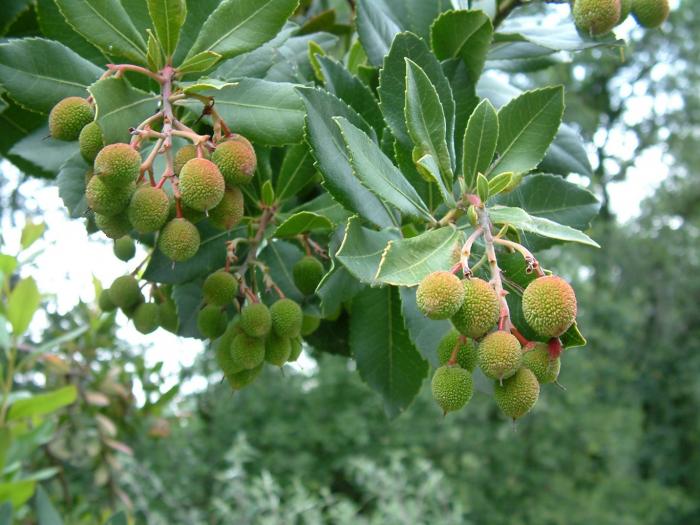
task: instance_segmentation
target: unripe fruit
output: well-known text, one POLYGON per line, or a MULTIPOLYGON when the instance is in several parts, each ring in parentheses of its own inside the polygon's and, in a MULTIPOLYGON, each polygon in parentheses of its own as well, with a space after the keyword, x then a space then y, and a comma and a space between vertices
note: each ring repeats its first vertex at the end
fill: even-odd
POLYGON ((531 410, 538 400, 540 388, 538 381, 533 372, 526 368, 520 368, 513 376, 503 381, 503 384, 496 383, 494 389, 494 397, 497 405, 506 416, 516 420, 521 417, 531 410))
POLYGON ((301 354, 302 350, 302 343, 301 338, 291 338, 290 342, 291 346, 291 350, 290 355, 287 362, 294 362, 298 359, 301 354))
POLYGON ((568 330, 575 320, 577 312, 577 304, 574 290, 566 281, 559 277, 551 275, 537 278, 528 285, 523 294, 522 301, 522 309, 526 322, 538 335, 549 338, 558 337, 568 330))
POLYGON ((114 241, 113 251, 116 257, 125 262, 129 260, 134 257, 135 253, 135 245, 133 239, 128 236, 122 236, 114 241))
POLYGON ((148 334, 156 330, 159 326, 159 309, 157 304, 153 303, 143 303, 136 308, 133 314, 132 320, 136 329, 143 334, 148 334))
POLYGON ((209 275, 205 280, 203 286, 203 292, 204 300, 208 303, 222 307, 232 303, 238 291, 238 282, 233 275, 223 270, 219 270, 209 275))
POLYGON ((142 293, 139 291, 137 299, 133 304, 127 307, 122 307, 121 309, 123 313, 128 317, 126 318, 132 319, 135 312, 140 305, 146 301, 142 293))
POLYGON ((263 363, 254 368, 249 370, 244 370, 225 377, 232 389, 239 390, 251 384, 259 375, 263 368, 263 363))
POLYGON ((633 0, 621 0, 620 5, 621 3, 621 12, 620 17, 617 24, 618 25, 625 21, 631 12, 633 0))
POLYGON ((218 167, 221 172, 228 187, 247 184, 253 177, 256 169, 257 161, 255 150, 247 139, 239 135, 233 135, 231 138, 219 144, 214 151, 212 156, 212 160, 218 167))
MULTIPOLYGON (((197 158, 197 152, 196 148, 193 144, 189 144, 180 148, 177 152, 174 159, 174 170, 176 175, 180 175, 179 174, 182 168, 188 161, 192 159, 197 158)), ((209 154, 205 147, 203 150, 203 158, 209 159, 209 154)))
POLYGON ((459 333, 458 331, 453 329, 438 343, 437 352, 438 360, 441 365, 447 364, 450 359, 455 348, 458 348, 457 355, 456 364, 469 371, 473 371, 477 362, 477 353, 476 348, 472 341, 459 333))
POLYGON ((131 225, 129 221, 126 213, 120 213, 114 216, 106 216, 99 214, 95 214, 94 218, 97 226, 106 236, 112 239, 118 239, 123 237, 128 234, 131 229, 131 225))
POLYGON ((220 307, 213 305, 207 305, 198 313, 197 322, 197 326, 200 333, 206 338, 211 339, 215 339, 219 337, 225 332, 228 320, 225 312, 220 309, 220 307))
POLYGON ((592 35, 599 35, 607 33, 614 28, 620 18, 621 11, 620 0, 575 0, 573 8, 573 13, 574 21, 578 29, 585 33, 592 35))
POLYGON ((659 28, 667 18, 670 10, 668 0, 632 0, 632 14, 638 24, 643 27, 648 28, 659 28))
POLYGON ((460 308, 464 299, 464 287, 458 277, 449 272, 443 271, 438 271, 430 274, 423 278, 416 291, 416 299, 418 307, 424 315, 432 319, 447 319, 454 315, 460 308))
POLYGON ((495 379, 501 380, 511 376, 520 368, 522 361, 522 352, 520 343, 514 335, 504 331, 496 331, 485 337, 481 342, 478 348, 478 362, 481 369, 486 376, 495 379))
POLYGON ((230 349, 233 365, 240 370, 254 368, 261 364, 264 360, 265 354, 265 344, 263 339, 249 336, 245 333, 240 333, 234 337, 230 349))
POLYGON ((271 313, 267 306, 262 303, 251 303, 241 309, 239 325, 241 329, 247 334, 252 337, 264 337, 269 333, 272 325, 271 313))
POLYGON ((231 347, 233 340, 239 333, 236 328, 235 322, 228 323, 228 325, 223 335, 215 342, 215 357, 218 365, 226 377, 242 370, 234 361, 231 352, 231 347))
POLYGON ((179 322, 175 305, 171 301, 167 300, 159 305, 159 315, 161 327, 170 332, 176 334, 177 332, 179 322))
POLYGON ((292 348, 290 339, 280 337, 273 333, 267 338, 265 345, 265 361, 273 365, 281 367, 290 357, 292 348))
POLYGON ((161 189, 147 185, 138 186, 132 197, 127 210, 130 222, 136 231, 143 234, 157 231, 164 225, 168 217, 169 209, 169 200, 167 194, 161 189))
POLYGON ((270 312, 273 330, 278 336, 288 338, 297 337, 300 335, 303 315, 301 308, 296 302, 287 298, 277 300, 270 308, 270 312))
POLYGON ((561 362, 559 357, 552 359, 549 353, 547 343, 536 343, 533 349, 523 353, 523 366, 531 370, 535 375, 540 384, 552 383, 556 381, 560 372, 561 362))
POLYGON ((184 218, 175 218, 166 224, 160 233, 158 245, 163 254, 175 262, 181 262, 191 258, 197 253, 200 243, 200 236, 196 227, 184 218))
POLYGON ((86 185, 86 199, 91 209, 99 214, 107 216, 113 216, 118 214, 125 210, 128 205, 135 187, 131 184, 121 188, 111 187, 105 184, 101 178, 93 176, 86 185))
POLYGON ((456 329, 465 336, 477 339, 484 335, 497 324, 500 314, 500 302, 494 289, 484 280, 477 278, 463 280, 464 298, 460 308, 452 317, 452 322, 456 329))
POLYGON ((179 186, 183 203, 197 211, 205 211, 214 208, 222 200, 224 193, 224 179, 215 164, 208 160, 196 158, 190 160, 185 164, 180 172, 179 179, 179 186))
POLYGON ((141 293, 138 282, 132 275, 124 275, 117 278, 111 285, 109 289, 109 296, 113 303, 122 309, 126 309, 140 302, 142 296, 141 293))
POLYGON ((304 314, 302 319, 302 323, 300 335, 302 336, 306 336, 310 335, 316 331, 320 325, 321 319, 318 317, 304 314))
POLYGON ((103 148, 104 144, 101 130, 98 124, 93 121, 84 126, 79 135, 79 147, 81 155, 86 161, 92 164, 100 150, 103 148))
POLYGON ((94 116, 93 109, 85 98, 72 96, 63 99, 56 104, 49 113, 49 129, 51 137, 58 140, 69 141, 73 141, 79 138, 81 130, 93 120, 94 116))
POLYGON ((324 268, 321 262, 313 256, 307 255, 295 263, 292 269, 293 279, 296 286, 304 295, 310 295, 314 293, 324 274, 324 268))
POLYGON ((473 381, 468 370, 458 367, 445 365, 438 368, 434 373, 431 384, 431 389, 433 397, 445 414, 462 408, 471 398, 473 394, 473 381))
POLYGON ((140 176, 141 157, 139 153, 128 144, 122 143, 114 143, 106 146, 100 150, 95 159, 94 166, 94 173, 98 177, 108 186, 113 187, 124 187, 135 181, 140 176))
POLYGON ((244 215, 244 198, 243 194, 239 188, 231 188, 225 190, 224 194, 219 204, 209 211, 209 215, 210 223, 217 228, 223 230, 229 230, 240 223, 244 215))
POLYGON ((103 289, 100 294, 98 300, 98 305, 101 310, 105 312, 109 312, 114 311, 117 307, 111 299, 108 289, 103 289))

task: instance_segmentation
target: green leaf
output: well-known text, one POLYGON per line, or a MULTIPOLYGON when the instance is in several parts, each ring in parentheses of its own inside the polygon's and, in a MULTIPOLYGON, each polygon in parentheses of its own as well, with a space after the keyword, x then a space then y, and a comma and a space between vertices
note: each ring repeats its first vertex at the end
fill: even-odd
POLYGON ((146 64, 146 44, 141 35, 133 24, 127 12, 118 0, 55 0, 66 21, 80 34, 87 40, 107 54, 123 56, 131 60, 142 64, 146 64))
POLYGON ((463 240, 463 234, 454 227, 445 227, 425 232, 415 237, 389 241, 382 255, 380 264, 375 278, 376 282, 399 286, 414 286, 420 283, 423 278, 431 272, 449 270, 458 260, 459 249, 463 240))
POLYGON ((286 237, 293 237, 300 234, 313 231, 319 231, 330 230, 334 227, 330 220, 323 216, 309 211, 301 211, 290 216, 281 223, 274 232, 274 236, 279 238, 286 237))
POLYGON ((147 0, 148 10, 157 36, 166 57, 171 57, 175 51, 179 38, 180 31, 185 21, 187 14, 187 8, 185 0, 147 0))
POLYGON ((18 266, 18 262, 16 257, 9 255, 0 253, 0 271, 6 278, 12 275, 18 266))
MULTIPOLYGON (((209 78, 202 78, 191 82, 181 82, 177 84, 186 94, 198 93, 204 91, 213 91, 236 86, 238 83, 209 78)), ((212 93, 208 94, 212 96, 212 93)))
POLYGON ((13 40, 0 44, 0 81, 12 99, 26 108, 47 114, 57 102, 68 96, 77 96, 86 97, 86 88, 101 75, 102 71, 96 66, 62 44, 39 38, 28 38, 19 40, 13 40))
POLYGON ((437 348, 440 341, 452 327, 450 320, 433 320, 425 316, 418 308, 416 301, 416 291, 415 287, 400 287, 399 290, 401 300, 403 317, 404 317, 406 328, 412 341, 425 360, 429 362, 433 367, 437 368, 439 364, 437 356, 437 348))
POLYGON ((482 203, 484 203, 488 200, 489 194, 489 186, 488 179, 480 173, 477 176, 476 184, 477 194, 482 203))
POLYGON ((405 327, 401 307, 401 303, 397 289, 392 287, 367 288, 359 293, 353 300, 353 314, 350 321, 350 347, 357 364, 359 375, 368 385, 382 396, 387 414, 391 417, 395 417, 407 408, 417 394, 428 372, 428 365, 416 350, 405 327))
POLYGON ((492 221, 497 224, 508 224, 520 230, 537 234, 546 237, 556 239, 567 242, 575 242, 595 247, 601 247, 594 241, 582 232, 573 228, 566 226, 545 218, 532 216, 524 210, 520 208, 497 205, 489 209, 489 215, 492 221))
POLYGON ((128 521, 126 515, 122 510, 120 512, 113 514, 109 519, 104 525, 128 525, 128 521))
POLYGON ((160 45, 158 42, 157 38, 150 29, 146 31, 148 32, 147 48, 147 60, 149 69, 156 71, 162 69, 163 65, 163 53, 160 45))
POLYGON ((88 88, 96 103, 96 120, 102 131, 105 144, 121 142, 129 142, 130 138, 129 128, 137 126, 141 122, 155 113, 158 105, 159 95, 142 91, 133 87, 123 78, 110 77, 99 81, 88 88))
POLYGON ((71 404, 77 399, 77 389, 73 384, 56 390, 34 395, 28 398, 20 399, 14 402, 10 407, 8 416, 8 420, 16 420, 24 418, 31 418, 50 414, 61 408, 71 404))
MULTIPOLYGON (((8 452, 12 441, 12 432, 9 427, 5 427, 0 430, 0 471, 4 469, 8 452)), ((0 525, 2 525, 2 519, 0 519, 0 525)), ((4 322, 4 319, 0 319, 0 321, 4 322)))
POLYGON ((41 298, 37 285, 32 277, 28 277, 19 281, 10 294, 7 302, 6 311, 6 315, 13 329, 13 334, 17 337, 21 336, 27 330, 34 315, 40 304, 41 298))
POLYGON ((525 173, 533 169, 541 162, 559 127, 564 109, 564 92, 562 86, 539 89, 526 92, 511 101, 499 110, 498 116, 499 124, 499 133, 497 150, 499 157, 492 166, 489 173, 496 175, 503 172, 525 173))
POLYGON ((434 157, 430 154, 425 154, 421 156, 421 152, 417 149, 413 149, 412 154, 416 168, 422 177, 432 183, 436 184, 443 200, 452 208, 455 204, 453 193, 447 187, 441 175, 439 167, 434 157))
POLYGON ((45 222, 37 223, 27 222, 24 227, 21 234, 21 240, 20 242, 22 249, 26 249, 42 236, 46 228, 45 222))
POLYGON ((41 173, 49 177, 54 177, 64 163, 73 155, 78 151, 78 147, 77 142, 71 142, 56 140, 48 137, 49 133, 48 126, 42 126, 24 137, 11 148, 9 153, 12 158, 19 158, 31 165, 41 173))
POLYGON ((261 200, 263 204, 269 206, 273 204, 275 200, 275 194, 270 180, 266 180, 263 184, 261 190, 261 200))
POLYGON ((434 221, 427 207, 415 190, 391 161, 371 139, 361 130, 354 126, 346 119, 341 116, 334 119, 341 130, 347 148, 354 174, 362 183, 381 199, 393 205, 405 216, 422 218, 429 221, 434 221))
POLYGON ((202 289, 203 279, 200 278, 193 281, 182 284, 177 284, 173 286, 171 295, 175 306, 178 319, 177 331, 177 335, 184 337, 203 338, 198 329, 197 322, 198 313, 203 303, 203 298, 202 289))
POLYGON ((475 189, 477 174, 486 172, 492 161, 496 148, 499 130, 498 115, 494 106, 485 98, 474 110, 469 119, 463 140, 462 169, 466 187, 471 190, 475 189))
POLYGON ((316 171, 311 153, 307 145, 303 143, 287 148, 278 176, 276 186, 276 192, 280 200, 284 200, 297 194, 309 184, 312 182, 316 171))
POLYGON ((387 55, 396 35, 401 29, 397 23, 389 14, 389 9, 383 6, 375 0, 359 0, 357 6, 357 28, 360 41, 372 65, 380 66, 385 55, 387 55))
POLYGON ((558 132, 539 167, 541 171, 563 175, 567 175, 574 173, 588 176, 592 175, 592 169, 588 155, 584 147, 583 140, 577 131, 567 124, 561 124, 558 132))
POLYGON ((36 482, 35 480, 21 480, 19 481, 0 483, 0 501, 6 501, 11 504, 10 513, 12 507, 18 508, 25 504, 30 499, 34 493, 36 482))
POLYGON ((507 188, 513 182, 514 178, 514 174, 511 172, 504 172, 492 178, 488 182, 488 191, 489 197, 493 197, 497 195, 507 188))
POLYGON ((57 181, 59 194, 69 212, 70 218, 79 218, 84 216, 88 210, 88 206, 85 195, 86 181, 86 174, 90 167, 83 158, 79 151, 65 163, 61 168, 58 174, 57 181))
POLYGON ((312 40, 309 40, 308 45, 308 56, 309 62, 314 72, 314 74, 317 80, 323 82, 324 80, 323 73, 321 70, 319 62, 319 58, 325 56, 325 51, 319 44, 312 40))
POLYGON ((55 508, 52 504, 45 490, 40 485, 36 489, 36 494, 34 502, 38 525, 63 525, 63 521, 55 508))
POLYGON ((348 270, 352 275, 362 282, 373 284, 384 252, 389 242, 398 238, 398 234, 387 231, 378 232, 361 226, 361 221, 358 216, 349 218, 342 242, 335 256, 348 270))
MULTIPOLYGON (((333 256, 331 270, 324 276, 317 289, 316 293, 320 299, 321 303, 322 317, 329 317, 337 313, 340 309, 343 303, 353 298, 364 286, 341 263, 340 265, 333 256)), ((329 247, 329 253, 333 254, 337 252, 338 246, 342 240, 344 232, 341 227, 332 238, 329 247)))
POLYGON ((298 6, 298 0, 224 0, 207 19, 187 56, 193 56, 203 51, 213 51, 225 58, 235 56, 260 46, 275 36, 298 6))
POLYGON ((431 44, 437 58, 443 60, 460 57, 468 68, 470 81, 475 83, 481 75, 493 35, 493 26, 490 19, 483 11, 449 11, 442 14, 435 20, 431 28, 431 44))
POLYGON ((222 58, 220 54, 210 51, 204 51, 186 59, 177 69, 182 74, 186 74, 206 71, 214 67, 222 58))
POLYGON ((0 525, 12 525, 12 513, 13 515, 12 507, 12 503, 8 501, 0 505, 0 525))
MULTIPOLYGON (((285 240, 275 240, 268 243, 267 245, 261 252, 258 259, 268 266, 270 273, 273 277, 275 282, 287 297, 300 303, 305 299, 294 283, 292 272, 293 265, 305 255, 296 243, 292 243, 285 240)), ((273 291, 269 291, 264 297, 269 304, 278 298, 277 294, 273 291)), ((261 289, 265 287, 261 284, 261 289)))

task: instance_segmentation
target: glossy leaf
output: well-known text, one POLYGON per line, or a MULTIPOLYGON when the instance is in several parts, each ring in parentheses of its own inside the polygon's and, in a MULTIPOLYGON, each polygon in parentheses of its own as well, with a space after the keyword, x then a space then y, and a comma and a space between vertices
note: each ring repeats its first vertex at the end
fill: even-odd
POLYGON ((0 501, 8 501, 11 505, 9 512, 11 516, 13 506, 15 508, 19 508, 31 498, 34 493, 36 482, 35 480, 27 479, 17 481, 0 483, 0 501))
POLYGON ((42 236, 46 229, 46 224, 42 222, 38 223, 27 222, 22 230, 20 242, 22 249, 26 249, 42 236))
POLYGON ((35 501, 34 501, 38 525, 63 525, 63 521, 55 508, 51 502, 47 493, 41 486, 38 486, 36 490, 35 501))
POLYGON ((292 215, 283 221, 274 232, 274 236, 279 238, 284 237, 293 237, 300 234, 313 231, 331 230, 333 226, 332 222, 321 215, 307 211, 301 211, 292 215))
POLYGON ((190 57, 183 62, 177 69, 180 73, 185 74, 201 72, 207 71, 215 66, 220 61, 222 57, 220 54, 210 51, 205 51, 190 57))
POLYGON ((15 286, 9 296, 6 307, 6 316, 12 327, 13 334, 17 337, 21 336, 28 328, 34 315, 40 304, 41 296, 35 281, 32 277, 28 277, 19 281, 15 286))
POLYGON ((401 300, 402 310, 406 328, 413 343, 424 359, 430 363, 433 367, 437 368, 439 364, 437 356, 437 346, 446 333, 453 327, 449 320, 433 320, 426 317, 418 308, 416 301, 416 291, 415 287, 400 287, 399 290, 401 300))
POLYGON ((8 420, 15 420, 43 416, 52 413, 61 408, 71 404, 77 399, 77 390, 74 384, 61 388, 14 401, 10 407, 8 415, 8 420))
POLYGON ((282 163, 276 185, 276 192, 280 201, 295 195, 311 183, 316 172, 312 156, 307 145, 302 143, 288 148, 282 163))
POLYGON ((398 234, 385 231, 379 232, 363 227, 359 218, 355 216, 349 219, 342 242, 335 256, 337 260, 341 262, 355 278, 365 283, 374 284, 376 275, 384 252, 389 242, 398 238, 398 234))
MULTIPOLYGON (((292 269, 295 263, 305 255, 298 245, 298 243, 294 243, 283 240, 272 240, 261 252, 258 259, 267 265, 271 274, 274 278, 275 282, 287 297, 301 303, 304 298, 300 291, 296 288, 292 273, 292 269)), ((278 295, 271 289, 265 296, 266 302, 270 303, 278 299, 278 295)), ((264 288, 261 282, 261 289, 264 288)))
POLYGON ((179 38, 180 30, 185 21, 187 14, 187 8, 185 0, 147 0, 150 17, 153 23, 153 27, 166 57, 170 57, 175 52, 179 38))
POLYGON ((48 137, 49 133, 48 126, 43 126, 35 130, 25 136, 10 149, 9 154, 12 158, 20 158, 25 163, 34 167, 35 173, 39 172, 48 177, 54 177, 64 163, 78 151, 78 146, 76 142, 71 142, 56 140, 48 137))
POLYGON ((385 7, 375 0, 358 0, 357 11, 357 22, 359 38, 366 52, 371 64, 378 66, 381 65, 384 56, 387 55, 395 36, 401 29, 395 20, 388 14, 389 10, 385 7))
POLYGON ((485 98, 475 109, 469 119, 463 140, 462 149, 462 172, 468 189, 475 189, 477 174, 486 172, 491 163, 497 146, 499 129, 497 113, 493 105, 485 98))
POLYGON ((86 181, 86 174, 90 167, 85 161, 80 153, 75 153, 61 168, 58 174, 57 181, 59 194, 69 212, 70 218, 79 218, 84 216, 88 209, 88 206, 85 195, 86 181))

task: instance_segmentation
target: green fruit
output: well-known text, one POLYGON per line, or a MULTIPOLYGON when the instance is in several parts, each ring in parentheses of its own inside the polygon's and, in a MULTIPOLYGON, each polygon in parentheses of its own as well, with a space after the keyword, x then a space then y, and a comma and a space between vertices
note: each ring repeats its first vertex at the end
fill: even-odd
POLYGON ((126 309, 140 302, 142 296, 138 282, 132 275, 124 275, 117 278, 111 285, 109 289, 109 296, 113 303, 122 309, 126 309))
POLYGON ((477 278, 463 280, 464 298, 461 306, 451 319, 456 329, 465 336, 477 339, 483 336, 497 324, 500 314, 500 302, 495 290, 484 280, 477 278))
POLYGON ((291 350, 289 358, 288 357, 288 362, 294 362, 298 359, 301 354, 302 350, 302 343, 301 338, 291 338, 290 341, 291 346, 291 350))
POLYGON ((119 214, 127 208, 134 190, 134 185, 129 185, 119 188, 107 186, 100 177, 93 176, 86 185, 86 199, 91 209, 97 213, 106 216, 113 216, 119 214))
POLYGON ((223 230, 229 230, 240 223, 244 215, 244 198, 243 194, 239 188, 230 188, 225 190, 224 194, 219 204, 209 211, 209 215, 210 223, 217 228, 223 230))
POLYGON ((643 27, 648 28, 657 28, 662 25, 669 15, 670 9, 668 0, 632 0, 632 4, 631 8, 632 14, 638 24, 643 27))
POLYGON ((287 298, 277 300, 270 308, 270 312, 272 323, 272 328, 277 335, 281 337, 288 338, 296 337, 300 336, 303 317, 303 313, 300 306, 294 301, 287 298))
POLYGON ((431 389, 433 397, 445 414, 462 408, 471 398, 473 394, 473 381, 470 374, 467 370, 454 366, 449 366, 445 365, 438 368, 434 373, 431 384, 431 389))
POLYGON ((477 362, 477 352, 475 346, 470 339, 461 335, 458 331, 453 329, 438 343, 437 352, 438 360, 441 365, 447 364, 450 359, 455 348, 458 347, 457 358, 457 363, 460 367, 473 372, 477 362))
POLYGON ((271 313, 267 306, 262 303, 252 303, 242 308, 240 315, 240 327, 246 334, 252 337, 264 337, 269 333, 272 325, 271 313))
POLYGON ((161 231, 158 245, 163 254, 175 262, 181 262, 191 258, 197 253, 200 243, 200 236, 196 227, 190 222, 182 218, 176 218, 169 221, 161 231))
POLYGON ((114 143, 106 146, 100 150, 95 159, 94 164, 94 169, 95 175, 101 179, 108 187, 124 187, 136 181, 140 174, 141 158, 140 154, 128 144, 122 143, 114 143))
POLYGON ((114 311, 117 307, 111 299, 108 289, 103 289, 100 293, 98 300, 98 305, 101 310, 105 312, 109 312, 114 311))
POLYGON ((215 350, 215 357, 218 365, 227 377, 242 370, 240 366, 235 363, 231 351, 231 346, 234 338, 239 334, 235 322, 228 323, 228 325, 224 333, 216 342, 214 346, 215 350))
POLYGON ((577 313, 577 303, 574 291, 570 285, 560 277, 551 275, 537 278, 526 287, 522 297, 522 311, 528 325, 540 336, 549 338, 558 337, 568 330, 575 320, 577 313))
POLYGON ((321 262, 313 256, 307 255, 295 263, 292 269, 293 279, 296 286, 304 295, 313 295, 325 272, 324 268, 321 262))
POLYGON ((72 96, 63 99, 56 104, 49 113, 49 129, 51 137, 58 140, 69 141, 73 141, 79 138, 81 130, 93 120, 94 116, 93 109, 86 99, 79 97, 72 96))
POLYGON ((213 305, 206 305, 199 313, 197 319, 197 326, 200 333, 206 338, 211 339, 215 339, 219 337, 225 332, 228 321, 226 314, 220 307, 213 305))
POLYGON ((310 335, 316 331, 320 325, 321 319, 318 317, 304 314, 302 320, 301 333, 300 331, 301 336, 306 336, 310 335))
POLYGON ((169 300, 159 304, 159 315, 161 327, 170 332, 176 334, 177 332, 179 322, 175 305, 169 300))
POLYGON ((249 336, 245 333, 240 333, 233 338, 230 350, 233 364, 240 370, 245 369, 251 369, 256 367, 264 361, 265 355, 265 344, 263 339, 249 336))
POLYGON ((533 349, 523 353, 523 366, 531 370, 535 375, 540 384, 554 383, 557 379, 560 371, 561 361, 559 357, 552 359, 549 353, 547 343, 536 343, 533 349))
POLYGON ((212 160, 218 167, 221 172, 228 187, 247 184, 253 177, 256 169, 257 161, 255 150, 247 139, 239 135, 233 135, 232 137, 221 143, 216 148, 212 156, 212 160))
POLYGON ((238 291, 238 282, 233 275, 223 270, 219 270, 209 275, 205 280, 203 286, 203 293, 204 299, 207 303, 223 307, 232 303, 238 291))
POLYGON ((496 331, 486 336, 481 342, 478 348, 478 363, 483 373, 488 377, 495 379, 502 380, 511 376, 520 368, 522 361, 522 352, 520 342, 511 334, 504 331, 496 331))
POLYGON ((621 12, 620 0, 575 0, 573 11, 574 22, 579 30, 590 35, 599 35, 607 33, 617 24, 620 18, 621 12))
POLYGON ((161 189, 147 185, 143 185, 138 187, 132 196, 127 210, 130 222, 135 230, 142 234, 154 232, 160 229, 165 223, 168 217, 169 209, 169 200, 167 194, 161 189))
POLYGON ((193 209, 199 211, 206 211, 211 209, 218 205, 222 199, 224 194, 224 180, 216 165, 207 159, 199 158, 189 160, 180 171, 179 180, 179 187, 181 194, 182 202, 193 209))
POLYGON ((141 303, 135 310, 133 314, 132 320, 136 329, 143 334, 148 334, 156 330, 159 326, 160 321, 159 316, 159 308, 157 304, 153 303, 141 303))
POLYGON ((114 241, 113 251, 116 257, 125 262, 129 260, 134 257, 135 253, 135 245, 133 239, 128 236, 122 236, 114 241))
POLYGON ((498 406, 505 415, 513 419, 517 419, 521 417, 531 410, 538 400, 540 387, 536 377, 532 371, 526 368, 521 368, 511 377, 503 381, 502 385, 497 382, 494 388, 494 397, 498 406))
POLYGON ((239 390, 251 384, 257 377, 263 369, 263 363, 254 368, 249 370, 244 370, 225 377, 232 389, 239 390))
POLYGON ((131 224, 130 224, 126 213, 121 213, 114 216, 106 216, 99 214, 95 214, 95 222, 98 228, 108 237, 112 239, 118 239, 127 235, 131 229, 131 224))
POLYGON ((128 317, 126 318, 132 319, 136 311, 141 304, 144 303, 145 299, 142 293, 140 291, 136 301, 136 302, 129 306, 121 308, 122 312, 128 317))
POLYGON ((78 137, 80 153, 87 162, 91 164, 93 163, 97 155, 104 145, 102 133, 98 124, 94 121, 87 124, 81 131, 78 137))
POLYGON ((292 348, 290 339, 280 337, 273 333, 267 338, 265 345, 265 361, 275 366, 281 367, 290 357, 292 348))
POLYGON ((617 24, 618 25, 624 22, 630 14, 632 7, 633 0, 621 0, 620 4, 621 6, 621 12, 620 17, 617 24))
MULTIPOLYGON (((180 148, 177 152, 174 159, 174 172, 178 176, 182 168, 188 161, 192 159, 197 158, 197 151, 196 147, 192 144, 188 144, 180 148)), ((209 152, 203 147, 203 158, 209 159, 209 152)))
POLYGON ((416 299, 418 307, 424 315, 434 320, 447 319, 453 316, 460 308, 464 299, 464 288, 458 277, 449 272, 439 271, 430 274, 423 278, 416 291, 416 299))

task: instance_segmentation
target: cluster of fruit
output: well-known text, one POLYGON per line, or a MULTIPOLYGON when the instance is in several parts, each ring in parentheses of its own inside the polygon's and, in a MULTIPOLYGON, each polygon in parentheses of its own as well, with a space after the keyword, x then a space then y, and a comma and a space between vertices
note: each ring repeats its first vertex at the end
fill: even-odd
POLYGON ((639 26, 646 28, 658 28, 667 18, 670 10, 668 0, 573 0, 572 12, 576 26, 583 32, 595 36, 605 34, 624 21, 631 14, 639 26))
POLYGON ((437 352, 440 365, 432 379, 432 395, 445 413, 460 409, 471 399, 473 392, 472 372, 478 366, 486 377, 495 380, 494 395, 497 404, 506 416, 516 419, 526 414, 535 404, 539 396, 540 384, 554 383, 559 375, 561 344, 558 338, 575 322, 577 307, 574 291, 566 281, 554 275, 541 276, 531 282, 524 290, 522 300, 522 311, 527 324, 543 340, 539 342, 526 341, 514 325, 509 330, 502 298, 490 283, 476 277, 470 277, 460 280, 453 272, 434 272, 425 277, 418 286, 416 298, 419 309, 429 318, 439 320, 450 319, 454 327, 439 343, 437 352))

